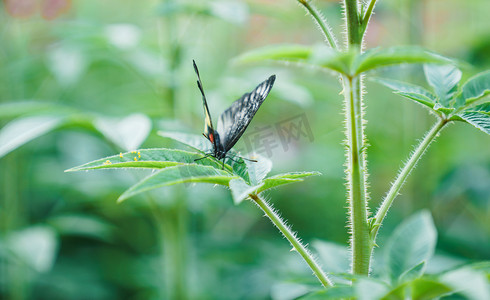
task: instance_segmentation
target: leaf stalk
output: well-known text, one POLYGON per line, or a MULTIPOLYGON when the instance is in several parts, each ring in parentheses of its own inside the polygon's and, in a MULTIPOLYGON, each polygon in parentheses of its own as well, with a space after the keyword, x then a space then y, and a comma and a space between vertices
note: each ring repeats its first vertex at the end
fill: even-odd
POLYGON ((325 287, 329 287, 334 285, 320 266, 313 257, 313 256, 308 250, 305 245, 302 244, 300 240, 296 235, 291 229, 290 227, 286 225, 284 221, 276 212, 273 208, 270 203, 255 194, 250 194, 249 196, 254 202, 265 214, 270 220, 279 230, 283 235, 290 243, 295 251, 297 251, 312 270, 314 274, 322 284, 325 287))
POLYGON ((331 30, 331 29, 326 20, 323 16, 313 4, 308 0, 298 0, 299 3, 302 4, 315 21, 321 30, 326 40, 333 49, 338 50, 338 46, 337 45, 336 40, 331 30))
POLYGON ((374 244, 378 231, 388 211, 403 185, 413 169, 414 169, 417 163, 433 141, 434 141, 441 131, 449 121, 441 117, 438 121, 425 136, 416 148, 409 159, 401 170, 396 179, 391 186, 391 187, 379 208, 375 216, 371 231, 371 236, 374 244))

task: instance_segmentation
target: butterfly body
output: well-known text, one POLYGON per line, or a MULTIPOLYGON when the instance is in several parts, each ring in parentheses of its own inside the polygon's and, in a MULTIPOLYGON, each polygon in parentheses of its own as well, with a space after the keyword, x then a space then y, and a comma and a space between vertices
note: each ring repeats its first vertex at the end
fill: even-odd
POLYGON ((207 155, 212 156, 219 160, 225 159, 229 151, 238 141, 246 129, 259 108, 271 90, 275 80, 276 76, 272 75, 266 80, 259 84, 253 91, 245 94, 237 100, 227 109, 222 113, 218 121, 217 129, 214 128, 212 122, 198 69, 194 60, 193 62, 194 68, 198 78, 197 84, 202 95, 203 105, 205 116, 204 136, 210 141, 213 147, 212 152, 207 155))

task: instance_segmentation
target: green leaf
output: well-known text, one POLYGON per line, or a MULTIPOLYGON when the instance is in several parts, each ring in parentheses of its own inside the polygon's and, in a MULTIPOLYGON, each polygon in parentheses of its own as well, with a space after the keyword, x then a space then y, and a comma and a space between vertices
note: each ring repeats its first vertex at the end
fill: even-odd
POLYGON ((238 204, 247 198, 249 194, 254 193, 258 194, 266 190, 286 184, 296 182, 303 181, 303 178, 309 176, 318 175, 321 173, 315 172, 292 172, 274 176, 264 179, 260 184, 254 185, 249 184, 243 180, 235 180, 229 184, 230 186, 235 204, 238 204))
POLYGON ((142 143, 147 139, 152 127, 151 120, 144 114, 139 113, 137 114, 132 114, 124 118, 115 118, 99 117, 94 121, 94 125, 104 136, 122 149, 127 151, 134 150, 140 147, 142 143))
POLYGON ((490 101, 489 103, 485 103, 471 108, 468 110, 466 111, 475 111, 485 113, 490 113, 490 101))
POLYGON ((257 185, 261 183, 262 181, 272 169, 272 161, 267 158, 260 155, 258 155, 254 157, 255 162, 249 161, 245 161, 247 168, 249 177, 249 181, 251 185, 257 185))
POLYGON ((378 299, 387 300, 399 299, 401 300, 405 299, 428 300, 437 299, 440 297, 452 292, 451 288, 443 283, 431 279, 421 278, 414 279, 416 280, 406 282, 397 286, 383 296, 378 299))
POLYGON ((229 182, 229 186, 231 190, 233 199, 236 205, 240 204, 243 200, 247 199, 251 193, 255 192, 255 191, 257 187, 248 185, 242 178, 237 178, 239 179, 234 179, 229 182))
POLYGON ((162 137, 169 138, 184 144, 196 150, 203 151, 201 152, 209 151, 212 147, 211 143, 201 135, 190 134, 178 132, 169 132, 159 131, 158 134, 162 137))
POLYGON ((424 71, 427 81, 431 86, 434 90, 439 99, 439 103, 444 107, 449 107, 449 102, 452 96, 452 90, 454 89, 461 79, 462 73, 459 69, 451 65, 443 65, 426 64, 424 67, 424 71))
POLYGON ((431 109, 433 108, 436 100, 434 96, 428 91, 424 88, 419 86, 403 82, 389 79, 379 78, 373 78, 372 80, 381 84, 382 84, 391 89, 397 94, 414 101, 419 104, 420 104, 431 109))
POLYGON ((57 116, 30 116, 28 117, 21 117, 10 122, 0 130, 0 157, 4 156, 10 152, 34 139, 54 130, 64 124, 67 120, 63 117, 57 116))
POLYGON ((0 118, 15 118, 24 115, 38 115, 42 114, 65 113, 71 113, 76 111, 71 108, 47 102, 37 101, 17 101, 15 102, 9 102, 0 104, 0 118))
POLYGON ((65 215, 60 215, 53 217, 48 220, 48 223, 52 226, 62 235, 74 235, 94 238, 105 241, 111 241, 115 227, 102 219, 90 215, 78 214, 67 214, 65 215))
POLYGON ((350 269, 350 253, 349 249, 345 246, 337 244, 332 242, 318 240, 313 242, 313 247, 317 250, 320 261, 326 271, 327 270, 331 273, 348 273, 350 269))
POLYGON ((414 281, 410 283, 411 291, 411 299, 424 300, 429 300, 436 299, 447 294, 451 292, 451 288, 443 283, 430 279, 423 278, 419 278, 414 280, 414 281))
POLYGON ((410 281, 416 278, 418 278, 422 276, 424 271, 425 271, 426 265, 426 261, 422 261, 422 262, 416 265, 410 269, 401 274, 400 277, 399 281, 401 282, 410 281))
POLYGON ((304 284, 292 282, 279 282, 281 283, 274 284, 271 288, 270 299, 275 300, 294 300, 314 290, 318 290, 317 288, 313 289, 311 286, 304 284))
POLYGON ((484 273, 472 269, 470 268, 464 267, 459 269, 449 272, 440 277, 440 281, 451 287, 459 293, 457 294, 461 294, 472 300, 483 300, 490 299, 490 291, 489 287, 488 280, 484 273))
POLYGON ((348 299, 356 296, 355 288, 352 286, 345 286, 337 285, 321 291, 311 293, 297 299, 306 300, 315 300, 336 299, 348 299))
POLYGON ((50 270, 54 264, 58 247, 58 239, 53 229, 47 226, 34 226, 22 230, 13 232, 8 235, 6 239, 7 248, 19 259, 38 272, 46 272, 50 270))
POLYGON ((260 193, 264 191, 278 186, 295 182, 303 181, 305 177, 321 175, 321 173, 317 172, 290 172, 287 173, 276 175, 265 179, 258 189, 257 188, 256 193, 260 193))
POLYGON ((371 279, 366 278, 362 278, 355 284, 355 288, 357 296, 357 299, 362 300, 377 300, 379 299, 388 292, 388 287, 384 284, 378 281, 371 279))
POLYGON ((451 60, 438 54, 431 52, 419 47, 413 46, 395 46, 397 47, 383 48, 377 48, 369 50, 360 55, 354 62, 353 70, 354 74, 359 74, 371 70, 392 65, 411 63, 436 63, 445 64, 452 63, 451 60))
POLYGON ((326 68, 344 74, 350 74, 350 66, 353 59, 353 53, 347 53, 339 52, 331 48, 324 46, 319 46, 315 47, 299 45, 274 45, 250 51, 239 56, 236 60, 243 63, 256 62, 267 60, 290 62, 302 64, 308 66, 326 68))
POLYGON ((427 261, 432 257, 436 245, 437 233, 431 217, 429 211, 423 211, 412 216, 397 227, 387 243, 386 254, 386 264, 387 270, 392 282, 397 282, 403 273, 413 268, 422 262, 427 261))
POLYGON ((478 74, 474 76, 464 83, 462 87, 462 96, 465 100, 466 104, 469 104, 490 94, 490 71, 486 71, 478 74))
POLYGON ((159 169, 184 164, 191 164, 210 165, 221 169, 221 165, 214 160, 208 158, 196 161, 193 160, 203 157, 198 153, 190 152, 182 150, 172 149, 158 148, 156 149, 143 149, 119 154, 100 159, 66 170, 65 172, 69 172, 86 170, 101 169, 130 168, 159 169))
POLYGON ((279 60, 295 62, 308 60, 311 56, 313 52, 313 48, 310 46, 287 44, 281 45, 273 45, 261 48, 255 49, 240 55, 236 60, 243 63, 254 62, 266 60, 279 60))
POLYGON ((138 194, 154 189, 179 183, 194 182, 217 184, 227 186, 232 179, 239 178, 234 176, 225 171, 214 168, 210 166, 206 166, 195 164, 186 164, 165 168, 145 178, 127 190, 118 198, 118 203, 138 194))
MULTIPOLYGON (((201 135, 189 134, 177 132, 167 132, 159 131, 158 134, 163 137, 172 139, 176 141, 184 144, 196 150, 203 152, 207 152, 211 151, 212 147, 211 143, 201 135)), ((247 166, 244 160, 240 158, 238 160, 229 158, 225 158, 225 167, 232 171, 236 174, 241 177, 248 183, 250 183, 250 178, 248 172, 247 166)), ((229 152, 232 156, 238 155, 232 148, 229 152)), ((216 162, 218 160, 211 159, 216 162)))
POLYGON ((488 134, 490 134, 490 116, 488 113, 482 112, 466 112, 458 115, 468 123, 488 134))

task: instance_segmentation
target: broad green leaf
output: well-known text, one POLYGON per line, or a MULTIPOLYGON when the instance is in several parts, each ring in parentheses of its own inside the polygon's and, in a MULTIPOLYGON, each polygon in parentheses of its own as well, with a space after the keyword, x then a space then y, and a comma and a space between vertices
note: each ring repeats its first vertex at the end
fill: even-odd
POLYGON ((45 114, 62 113, 70 113, 75 111, 72 108, 66 107, 51 103, 47 102, 37 101, 17 101, 15 102, 9 102, 0 104, 0 118, 16 118, 23 115, 40 115, 41 113, 45 114))
POLYGON ((220 169, 221 167, 217 162, 209 158, 196 161, 193 160, 203 157, 201 154, 182 150, 159 148, 155 149, 144 149, 127 152, 93 161, 67 170, 65 172, 99 169, 130 168, 134 168, 159 169, 184 164, 191 164, 210 165, 220 169))
POLYGON ((421 104, 426 107, 431 108, 431 109, 434 108, 434 103, 429 101, 422 95, 414 93, 408 93, 398 92, 394 92, 397 94, 402 96, 406 98, 414 101, 417 103, 421 104))
POLYGON ((449 293, 451 293, 451 288, 443 283, 431 279, 423 278, 419 278, 414 280, 414 281, 410 283, 411 291, 411 299, 424 300, 429 300, 436 299, 449 293))
POLYGON ((488 261, 481 261, 473 263, 468 264, 463 267, 460 268, 463 268, 473 270, 484 273, 488 274, 490 277, 490 261, 486 260, 488 261))
POLYGON ((79 214, 67 214, 65 215, 60 215, 53 217, 48 220, 48 223, 52 226, 62 235, 74 235, 94 238, 105 241, 111 241, 115 227, 103 220, 94 216, 79 214))
POLYGON ((446 65, 424 64, 424 70, 425 76, 429 84, 434 90, 439 99, 439 103, 444 107, 449 107, 449 102, 451 98, 453 89, 454 89, 461 79, 462 73, 459 69, 451 65, 446 65))
POLYGON ((430 279, 422 278, 418 278, 412 281, 405 282, 395 287, 390 291, 382 297, 378 298, 384 300, 393 300, 397 299, 402 300, 406 299, 423 300, 429 300, 436 299, 447 294, 452 292, 451 288, 443 283, 430 279))
POLYGON ((195 164, 186 164, 165 168, 154 173, 145 178, 127 190, 119 197, 118 202, 120 202, 138 194, 154 189, 179 183, 194 182, 217 184, 227 186, 232 179, 239 178, 234 176, 223 170, 220 170, 210 166, 206 166, 195 164))
POLYGON ((464 295, 467 299, 474 300, 485 300, 490 299, 490 285, 488 284, 488 280, 484 273, 468 268, 465 267, 449 272, 440 277, 440 281, 451 287, 460 294, 464 295))
POLYGON ((304 300, 315 300, 336 299, 349 299, 356 296, 355 287, 351 286, 345 286, 337 285, 321 291, 311 293, 297 299, 304 300))
POLYGON ((426 50, 422 48, 414 46, 396 46, 398 47, 384 48, 377 48, 369 50, 360 55, 354 62, 353 69, 353 74, 358 74, 378 68, 393 65, 411 63, 431 63, 448 64, 453 62, 450 59, 426 50))
POLYGON ((403 82, 389 79, 379 78, 374 78, 373 81, 380 83, 393 90, 397 94, 414 101, 419 104, 421 104, 432 109, 434 106, 435 101, 435 97, 428 91, 424 88, 419 86, 403 82))
POLYGON ((322 174, 318 172, 289 172, 291 173, 286 173, 273 176, 265 179, 258 189, 257 188, 256 193, 260 193, 266 190, 282 185, 295 182, 303 181, 305 177, 314 176, 322 174))
POLYGON ((387 242, 386 254, 386 262, 387 272, 393 282, 397 282, 402 274, 416 266, 422 262, 427 261, 432 257, 435 249, 437 237, 437 233, 430 214, 428 211, 423 211, 412 216, 397 227, 387 242))
POLYGON ((490 114, 483 112, 466 112, 458 115, 468 123, 488 134, 490 134, 490 114))
POLYGON ((295 300, 313 290, 312 287, 304 284, 292 282, 281 282, 272 286, 271 291, 271 300, 295 300))
POLYGON ((115 118, 99 117, 94 122, 94 126, 107 138, 122 149, 129 151, 139 148, 149 135, 152 126, 151 121, 146 115, 138 113, 130 115, 124 118, 115 118))
POLYGON ((184 144, 192 148, 203 152, 210 151, 212 147, 211 143, 201 135, 190 134, 177 132, 171 132, 159 131, 158 134, 159 135, 166 138, 169 138, 184 144))
POLYGON ((490 101, 489 103, 485 103, 474 107, 469 109, 468 111, 475 111, 487 113, 490 113, 490 101))
POLYGON ((316 250, 318 254, 321 265, 330 273, 348 273, 350 269, 350 251, 346 246, 337 244, 332 242, 318 240, 313 242, 313 246, 316 250))
POLYGON ((342 53, 325 46, 314 47, 301 45, 275 45, 253 50, 243 54, 236 59, 237 61, 245 63, 252 62, 258 62, 266 60, 289 62, 303 64, 307 66, 320 67, 328 69, 345 74, 350 74, 350 66, 353 59, 353 54, 349 53, 342 53))
POLYGON ((43 135, 61 126, 66 122, 66 118, 59 116, 31 116, 27 117, 21 117, 10 122, 2 128, 0 130, 0 157, 4 156, 10 152, 34 139, 43 135))
POLYGON ((253 193, 256 189, 258 187, 249 185, 241 178, 236 178, 238 179, 233 179, 229 182, 229 186, 231 190, 233 199, 235 204, 237 205, 249 197, 249 194, 253 193))
POLYGON ((490 94, 490 71, 485 71, 487 72, 480 73, 474 76, 464 83, 462 87, 462 96, 465 100, 467 105, 469 104, 489 94, 490 94))
POLYGON ((313 49, 312 55, 309 59, 310 64, 318 66, 335 71, 341 74, 353 75, 352 66, 353 62, 357 54, 355 53, 354 49, 347 52, 340 52, 329 47, 323 46, 318 46, 313 49))
POLYGON ((307 61, 312 55, 314 49, 310 46, 300 45, 286 44, 281 45, 274 45, 252 50, 243 54, 236 58, 237 61, 246 63, 267 60, 280 60, 298 62, 303 61, 307 61))
POLYGON ((242 180, 236 180, 229 184, 231 189, 234 201, 237 204, 246 199, 250 193, 254 193, 258 194, 266 190, 286 184, 296 182, 303 181, 303 178, 309 176, 318 175, 321 173, 315 172, 290 172, 292 173, 287 173, 273 176, 265 179, 260 183, 256 185, 251 185, 246 182, 242 180))
MULTIPOLYGON (((163 137, 172 139, 179 142, 184 144, 196 150, 203 152, 211 152, 212 146, 210 142, 202 136, 200 135, 189 134, 177 132, 167 132, 159 131, 158 134, 163 137)), ((244 160, 240 158, 236 159, 226 158, 225 161, 225 168, 232 170, 236 174, 244 179, 248 184, 250 180, 248 173, 247 166, 244 160)), ((238 155, 232 148, 229 152, 230 156, 235 157, 238 155)))
POLYGON ((255 162, 249 161, 245 161, 247 167, 248 173, 250 179, 249 181, 251 185, 257 185, 262 182, 262 181, 272 169, 272 161, 267 158, 260 155, 258 155, 253 157, 253 159, 257 161, 255 162))
POLYGON ((357 296, 357 299, 362 300, 376 300, 381 299, 381 297, 387 293, 389 289, 386 285, 378 281, 371 279, 366 278, 362 278, 355 284, 355 288, 357 296))
POLYGON ((400 277, 399 281, 401 282, 413 280, 413 279, 418 278, 422 276, 424 271, 425 271, 426 265, 426 261, 422 261, 422 262, 401 274, 400 277))
POLYGON ((8 235, 6 240, 7 248, 19 259, 38 272, 48 272, 52 267, 56 257, 58 246, 58 239, 53 229, 47 226, 34 226, 22 230, 13 232, 8 235))

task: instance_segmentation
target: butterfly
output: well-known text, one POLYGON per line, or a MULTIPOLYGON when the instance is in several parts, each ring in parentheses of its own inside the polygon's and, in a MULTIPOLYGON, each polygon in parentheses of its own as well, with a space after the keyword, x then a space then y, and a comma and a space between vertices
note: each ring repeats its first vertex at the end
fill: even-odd
POLYGON ((223 160, 223 169, 224 167, 224 161, 228 153, 241 137, 254 116, 270 92, 276 79, 275 75, 270 76, 269 78, 261 83, 253 90, 249 93, 246 93, 236 101, 220 115, 216 130, 214 129, 202 83, 197 66, 193 59, 193 64, 197 77, 197 84, 202 96, 203 105, 205 117, 204 131, 203 136, 210 141, 213 147, 212 152, 197 160, 212 156, 219 160, 223 160))

